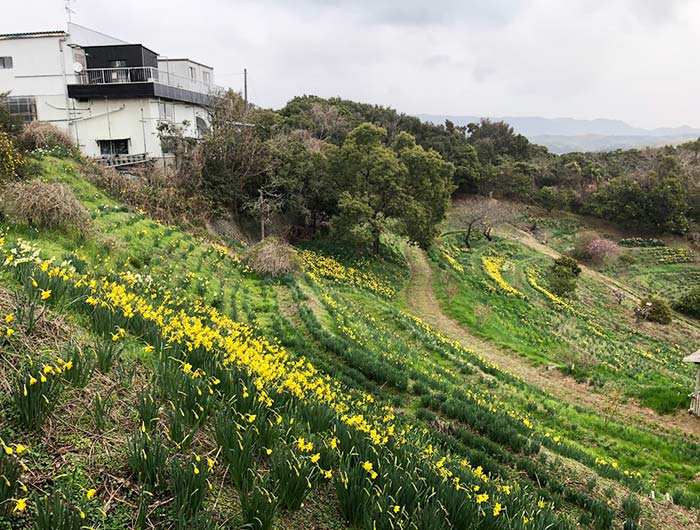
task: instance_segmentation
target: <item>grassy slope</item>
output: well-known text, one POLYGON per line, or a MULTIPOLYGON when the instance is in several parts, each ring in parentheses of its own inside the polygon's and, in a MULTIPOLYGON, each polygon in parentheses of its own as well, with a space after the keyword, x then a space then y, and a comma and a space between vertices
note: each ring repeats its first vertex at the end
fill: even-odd
MULTIPOLYGON (((577 407, 554 398, 483 361, 480 356, 451 343, 401 311, 407 306, 400 294, 390 300, 347 282, 305 278, 278 283, 258 278, 233 265, 208 244, 116 204, 76 176, 69 162, 46 159, 46 178, 69 183, 93 214, 97 233, 81 243, 57 233, 38 232, 19 226, 9 226, 10 236, 33 240, 47 256, 79 255, 84 262, 101 270, 111 267, 152 275, 155 281, 166 281, 171 290, 199 297, 230 316, 253 325, 259 333, 278 338, 291 354, 299 353, 349 388, 371 392, 379 403, 394 406, 399 413, 425 427, 425 434, 439 447, 482 467, 497 482, 523 488, 533 504, 539 499, 557 512, 559 518, 583 526, 604 525, 610 516, 619 527, 625 519, 621 500, 632 491, 646 492, 652 485, 664 492, 675 487, 693 493, 693 463, 700 454, 699 447, 676 436, 649 432, 577 407)), ((66 394, 38 444, 32 444, 31 472, 33 489, 51 480, 60 461, 77 472, 81 485, 97 487, 103 500, 110 497, 107 528, 127 527, 136 498, 125 491, 133 487, 124 462, 124 443, 134 425, 136 392, 149 378, 149 360, 140 342, 129 336, 122 365, 110 375, 96 377, 86 391, 66 394), (114 398, 105 432, 95 434, 91 406, 97 394, 114 398)), ((558 316, 539 301, 537 314, 524 302, 502 299, 480 289, 481 276, 473 255, 464 262, 471 274, 461 275, 458 291, 443 292, 446 305, 469 326, 540 361, 549 362, 566 353, 571 344, 560 337, 533 334, 543 315, 559 327, 558 316), (482 305, 494 310, 476 316, 472 310, 482 305)), ((47 317, 35 341, 21 336, 2 347, 16 363, 25 355, 24 347, 54 352, 69 336, 83 343, 90 340, 89 324, 69 310, 47 317), (59 339, 45 349, 42 342, 58 335, 59 339)), ((281 528, 333 528, 345 526, 338 512, 332 487, 318 487, 300 512, 283 513, 277 525, 281 528)), ((398 259, 393 263, 360 263, 360 267, 401 291, 406 277, 398 259)), ((237 500, 222 476, 216 505, 220 520, 235 521, 238 516, 237 500)), ((11 405, 6 385, 3 389, 3 435, 22 436, 11 423, 11 405)), ((680 528, 694 524, 689 513, 671 510, 663 512, 669 525, 680 528)), ((661 516, 656 505, 643 501, 644 520, 651 524, 661 516)), ((539 265, 542 259, 520 248, 517 257, 523 266, 539 265)), ((525 290, 520 267, 505 277, 525 290)), ((665 384, 671 376, 648 368, 649 377, 662 377, 665 384)), ((0 313, 11 310, 12 302, 6 297, 0 313)), ((1 280, 8 288, 12 283, 6 275, 1 280)), ((595 370, 590 373, 604 377, 608 372, 595 370)))

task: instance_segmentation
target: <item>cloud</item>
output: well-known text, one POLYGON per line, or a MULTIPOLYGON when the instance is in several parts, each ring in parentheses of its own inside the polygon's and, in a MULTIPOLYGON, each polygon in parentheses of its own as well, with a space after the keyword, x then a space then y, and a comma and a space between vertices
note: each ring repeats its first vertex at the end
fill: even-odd
MULTIPOLYGON (((396 107, 404 112, 479 115, 529 115, 619 118, 641 126, 700 124, 700 108, 695 103, 700 81, 700 70, 695 68, 696 33, 700 27, 700 2, 689 0, 425 0, 209 0, 119 0, 77 0, 75 21, 133 42, 140 42, 167 56, 188 56, 213 65, 218 81, 240 90, 244 66, 249 72, 249 93, 257 104, 278 108, 295 95, 339 96, 396 107)), ((26 0, 4 6, 0 32, 24 31, 60 27, 64 14, 57 0, 26 0)))

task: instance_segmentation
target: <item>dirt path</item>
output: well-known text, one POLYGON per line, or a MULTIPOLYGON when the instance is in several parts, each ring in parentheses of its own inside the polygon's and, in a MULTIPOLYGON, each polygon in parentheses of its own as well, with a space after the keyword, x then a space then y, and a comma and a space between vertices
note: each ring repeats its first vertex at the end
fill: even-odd
MULTIPOLYGON (((611 407, 611 401, 604 395, 595 393, 586 385, 576 383, 573 379, 562 375, 559 371, 535 366, 526 358, 493 342, 478 337, 443 312, 435 295, 433 271, 423 251, 414 247, 407 247, 405 251, 411 271, 411 277, 406 290, 407 305, 410 311, 448 337, 479 353, 503 369, 544 390, 561 400, 587 408, 601 415, 611 407)), ((657 431, 663 430, 694 437, 700 437, 700 422, 681 412, 671 415, 662 416, 633 402, 628 402, 619 405, 614 415, 624 417, 629 421, 639 426, 657 431)), ((550 256, 558 255, 554 250, 533 240, 538 245, 550 256)))

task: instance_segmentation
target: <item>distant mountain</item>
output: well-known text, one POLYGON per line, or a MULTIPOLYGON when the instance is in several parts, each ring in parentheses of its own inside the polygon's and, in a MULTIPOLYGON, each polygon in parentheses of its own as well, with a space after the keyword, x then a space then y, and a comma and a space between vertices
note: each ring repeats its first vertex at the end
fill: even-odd
MULTIPOLYGON (((569 118, 513 117, 494 117, 490 119, 507 121, 515 131, 526 136, 532 142, 546 146, 551 152, 560 153, 579 151, 601 151, 679 143, 700 138, 700 129, 687 126, 646 129, 633 127, 621 120, 603 119, 584 120, 569 118)), ((417 116, 422 120, 440 124, 449 119, 457 125, 466 125, 480 120, 479 116, 447 116, 423 114, 417 116)))

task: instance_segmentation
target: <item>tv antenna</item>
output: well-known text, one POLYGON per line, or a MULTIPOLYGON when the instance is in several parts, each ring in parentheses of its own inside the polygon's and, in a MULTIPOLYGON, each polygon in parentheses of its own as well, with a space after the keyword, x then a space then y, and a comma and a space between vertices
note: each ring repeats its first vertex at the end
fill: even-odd
POLYGON ((71 6, 73 1, 76 1, 74 0, 65 0, 65 9, 67 16, 68 23, 72 23, 72 14, 76 13, 77 12, 73 10, 71 6))

